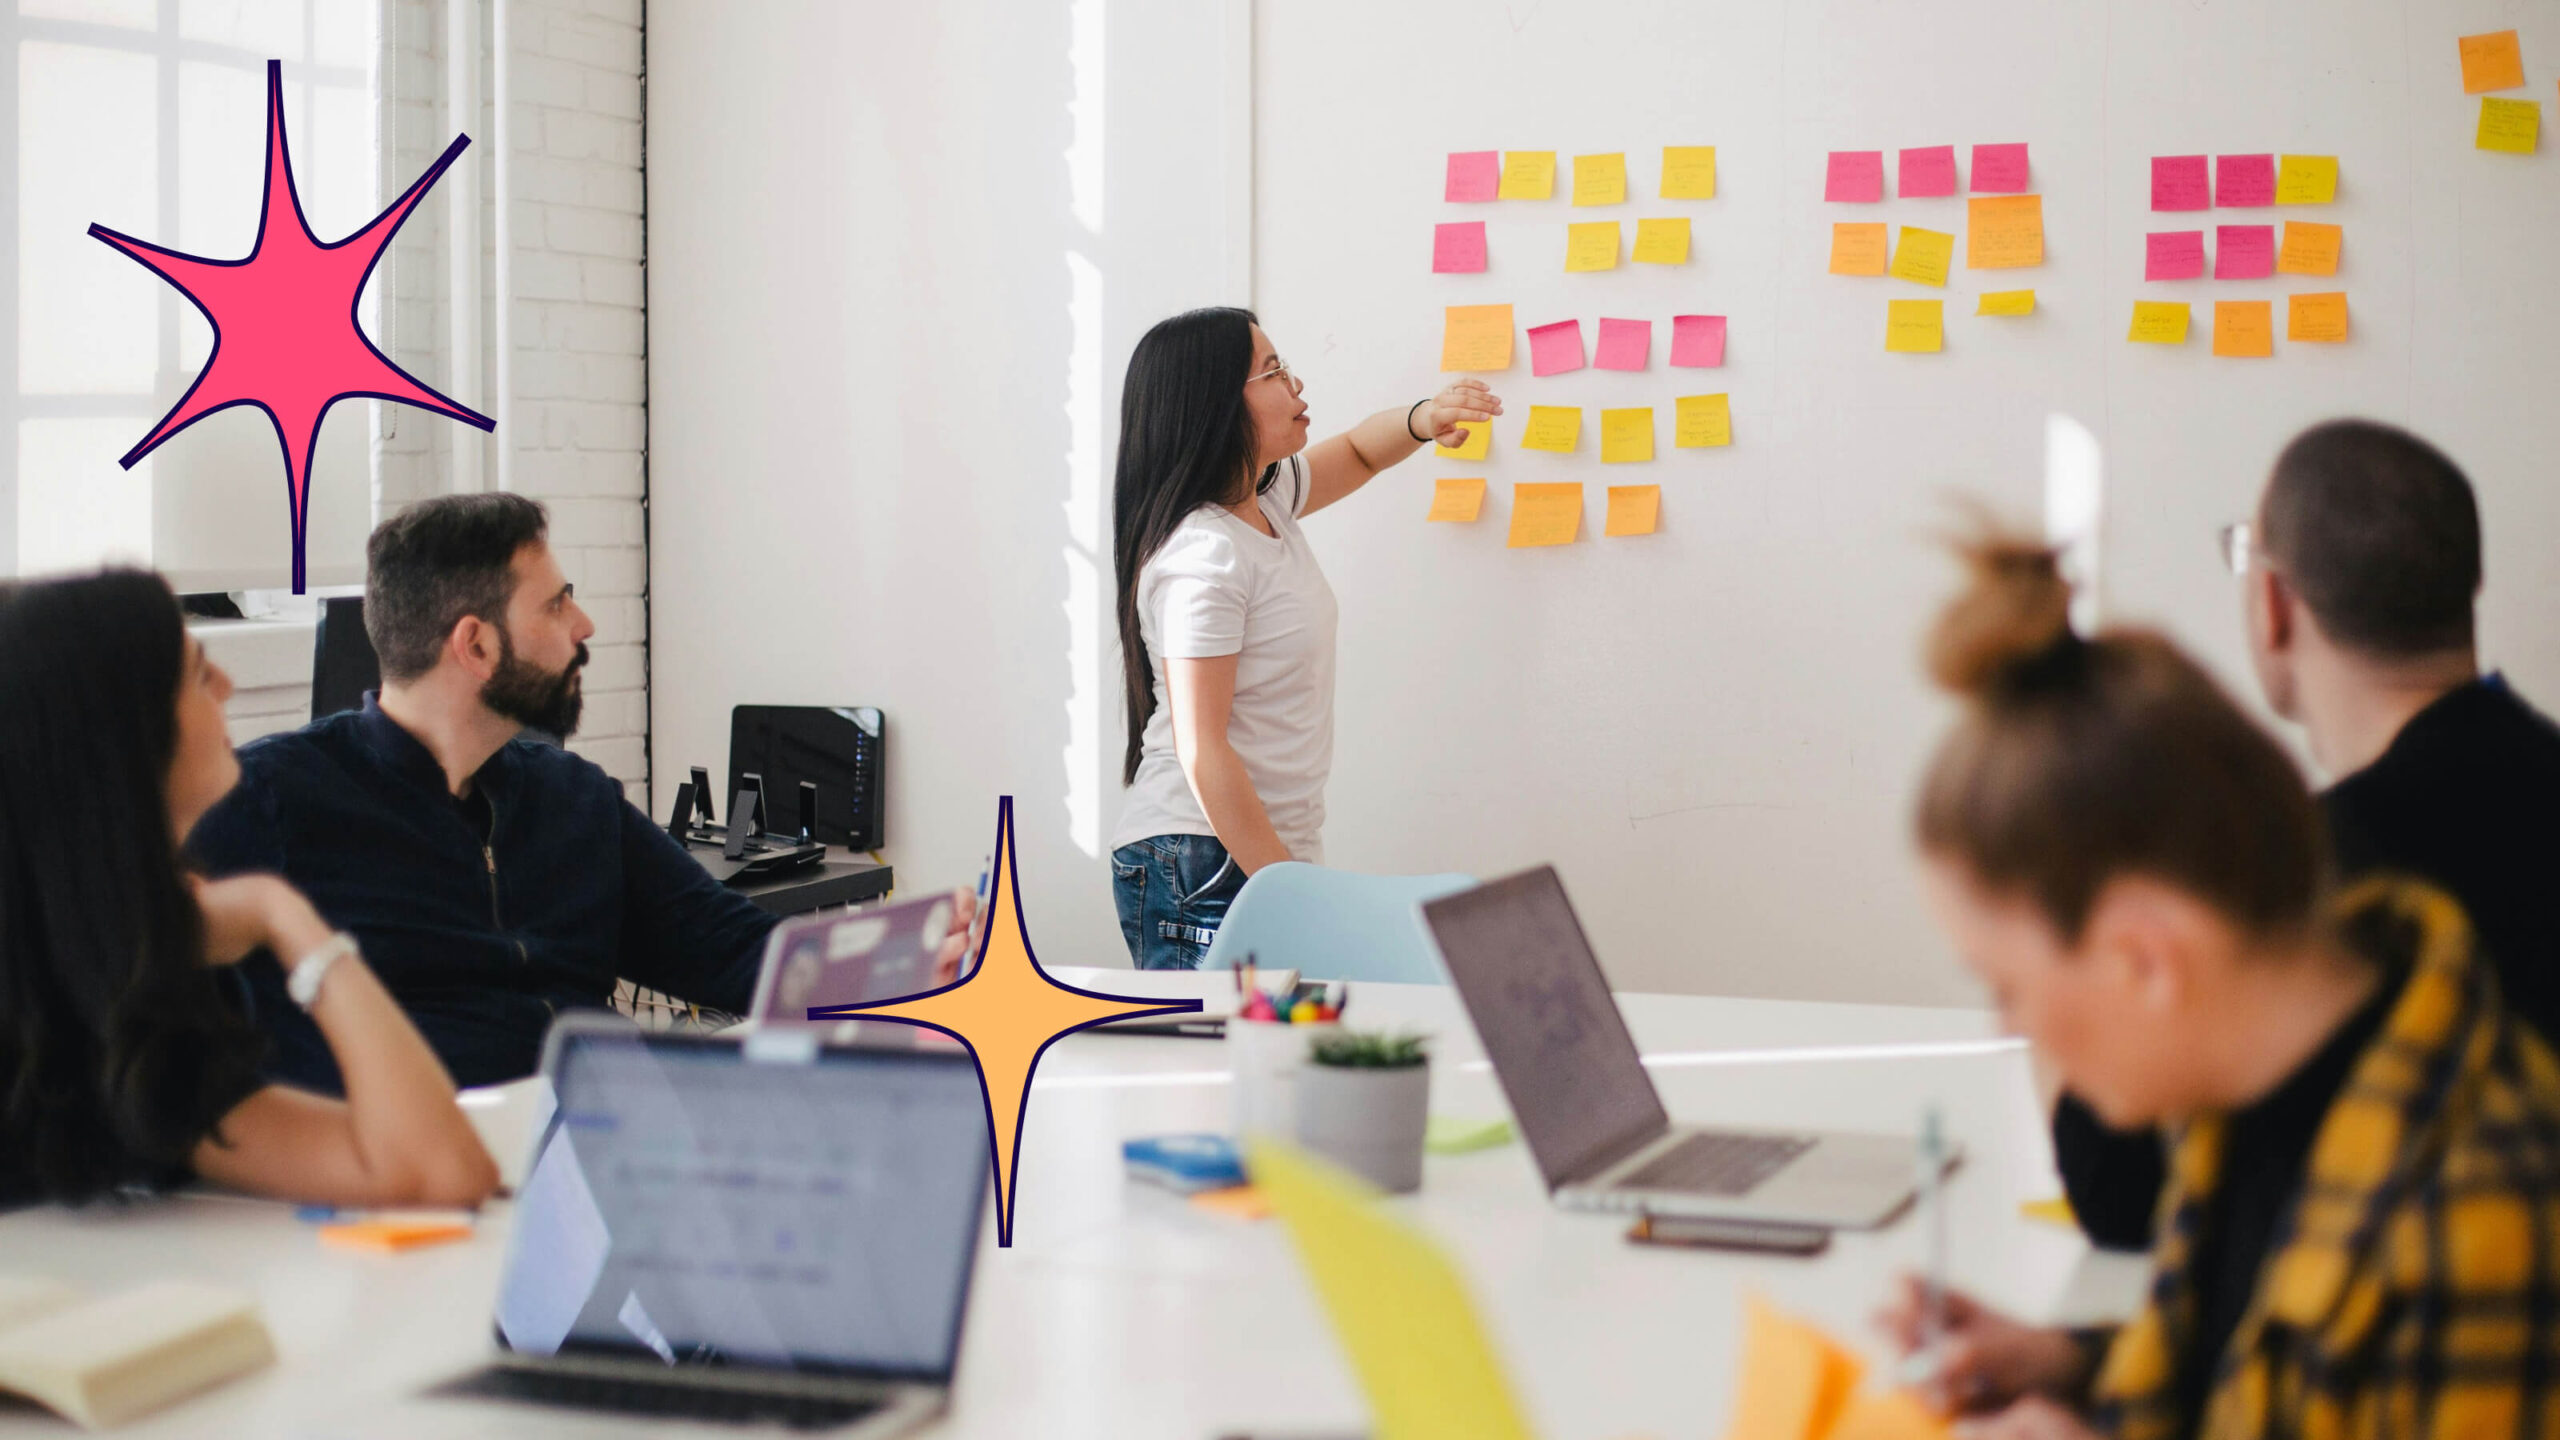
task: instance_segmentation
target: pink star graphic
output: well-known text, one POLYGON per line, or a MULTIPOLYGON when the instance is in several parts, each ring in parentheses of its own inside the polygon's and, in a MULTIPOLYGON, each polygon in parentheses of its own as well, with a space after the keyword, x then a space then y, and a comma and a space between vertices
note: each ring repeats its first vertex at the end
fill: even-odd
POLYGON ((194 303, 214 328, 216 342, 204 369, 169 413, 118 462, 127 469, 171 437, 209 414, 237 405, 253 405, 266 414, 278 433, 286 465, 292 530, 292 589, 304 592, 310 461, 328 408, 343 399, 374 398, 414 405, 489 431, 495 422, 426 386, 383 354, 363 332, 357 317, 358 298, 372 269, 415 206, 470 142, 460 134, 409 189, 364 228, 336 243, 322 244, 309 228, 295 192, 284 126, 280 61, 268 64, 267 160, 258 241, 246 257, 231 262, 186 255, 92 224, 88 232, 151 269, 194 303))

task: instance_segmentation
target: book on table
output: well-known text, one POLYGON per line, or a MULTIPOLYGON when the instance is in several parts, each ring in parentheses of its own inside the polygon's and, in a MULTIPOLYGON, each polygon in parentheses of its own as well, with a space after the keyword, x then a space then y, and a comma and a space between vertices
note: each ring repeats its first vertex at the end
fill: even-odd
POLYGON ((252 1296, 191 1281, 159 1281, 106 1298, 91 1298, 66 1285, 39 1278, 0 1276, 0 1391, 21 1395, 88 1429, 111 1428, 274 1362, 275 1347, 252 1296))

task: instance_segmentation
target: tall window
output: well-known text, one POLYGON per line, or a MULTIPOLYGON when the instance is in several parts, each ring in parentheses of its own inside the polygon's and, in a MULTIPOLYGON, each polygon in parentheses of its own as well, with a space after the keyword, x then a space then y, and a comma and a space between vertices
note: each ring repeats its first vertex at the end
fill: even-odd
MULTIPOLYGON (((0 359, 0 574, 34 574, 119 560, 158 565, 184 590, 243 589, 287 583, 290 532, 284 470, 273 428, 257 410, 239 406, 199 422, 126 472, 115 463, 184 392, 209 355, 212 331, 196 308, 155 275, 85 233, 92 222, 194 254, 237 259, 253 244, 262 190, 265 62, 280 58, 296 185, 313 231, 325 242, 343 237, 377 213, 377 5, 361 0, 21 0, 0 20, 14 44, 0 153, 0 262, 12 282, 0 289, 0 332, 15 337, 0 359)), ((370 402, 344 402, 331 410, 312 469, 309 579, 317 586, 361 580, 361 541, 370 523, 370 402)))

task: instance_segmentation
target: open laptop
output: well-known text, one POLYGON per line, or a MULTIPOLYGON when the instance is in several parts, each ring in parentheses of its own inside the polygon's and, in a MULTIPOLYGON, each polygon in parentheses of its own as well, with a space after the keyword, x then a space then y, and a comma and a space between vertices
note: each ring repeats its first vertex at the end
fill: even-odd
POLYGON ((791 1059, 763 1059, 734 1037, 646 1032, 574 1014, 554 1024, 543 1065, 558 1099, 519 1197, 494 1317, 498 1354, 491 1365, 436 1388, 439 1396, 548 1404, 640 1417, 822 1428, 866 1440, 905 1433, 944 1411, 954 1376, 989 1182, 988 1133, 976 1069, 963 1051, 790 1046, 791 1059))
POLYGON ((1553 1198, 1567 1207, 1868 1228, 1883 1224, 1909 1200, 1916 1183, 1917 1142, 1898 1137, 1679 1128, 1671 1124, 1559 879, 1551 867, 1542 867, 1421 905, 1422 913, 1553 1198))
POLYGON ((783 921, 770 935, 746 1018, 755 1028, 816 1026, 840 1043, 859 1038, 895 1044, 919 1033, 915 1027, 891 1023, 808 1019, 810 1009, 881 1002, 932 989, 939 947, 949 929, 953 905, 948 894, 938 893, 866 910, 805 915, 783 921))

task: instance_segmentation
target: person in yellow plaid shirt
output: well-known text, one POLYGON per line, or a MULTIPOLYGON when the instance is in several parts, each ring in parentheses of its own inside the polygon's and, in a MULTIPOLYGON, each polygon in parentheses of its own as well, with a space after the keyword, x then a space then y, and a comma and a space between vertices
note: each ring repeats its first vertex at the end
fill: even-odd
POLYGON ((2075 636, 2054 555, 2030 543, 1988 534, 1967 547, 1973 583, 1943 616, 1929 646, 1933 675, 1968 703, 1924 780, 1916 821, 1931 905, 2005 1017, 2112 1126, 2166 1125, 2176 1137, 2148 1301, 2124 1327, 2090 1333, 2026 1327, 1956 1294, 1931 1307, 1910 1282, 1882 1320, 1906 1349, 1931 1353, 1939 1402, 1977 1417, 1972 1434, 2025 1440, 2104 1435, 2133 1440, 2560 1435, 2560 1061, 2507 1012, 2454 901, 2416 882, 2375 880, 2330 897, 2316 812, 2293 765, 2192 660, 2147 631, 2075 636))

